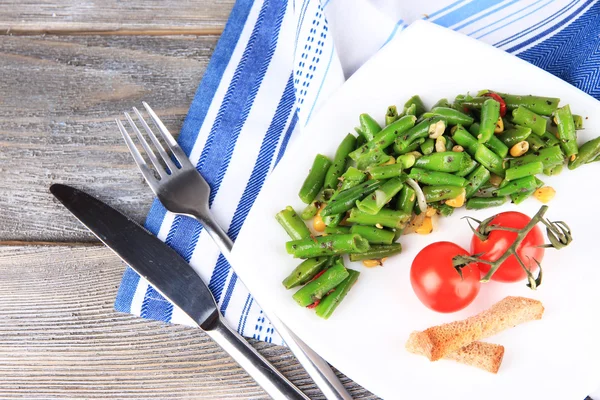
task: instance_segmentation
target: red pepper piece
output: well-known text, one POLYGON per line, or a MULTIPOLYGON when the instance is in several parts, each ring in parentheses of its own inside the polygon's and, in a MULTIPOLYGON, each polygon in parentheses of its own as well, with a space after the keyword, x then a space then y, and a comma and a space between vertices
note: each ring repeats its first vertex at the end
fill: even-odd
POLYGON ((320 300, 316 300, 315 302, 307 306, 306 307, 306 308, 311 309, 315 308, 320 302, 320 300))
POLYGON ((489 92, 484 94, 483 95, 483 96, 492 98, 500 103, 500 117, 504 117, 506 113, 506 104, 504 100, 502 97, 495 93, 489 92))
POLYGON ((325 271, 326 270, 323 270, 321 271, 314 276, 311 280, 311 282, 315 280, 322 275, 325 271))

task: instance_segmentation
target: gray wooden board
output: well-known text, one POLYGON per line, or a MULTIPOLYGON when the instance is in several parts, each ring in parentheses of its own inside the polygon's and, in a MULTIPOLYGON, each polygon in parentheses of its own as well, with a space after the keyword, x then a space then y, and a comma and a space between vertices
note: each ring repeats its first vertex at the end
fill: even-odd
POLYGON ((83 0, 3 0, 0 4, 0 34, 38 34, 42 33, 63 34, 87 34, 92 33, 115 34, 159 34, 184 32, 193 33, 217 33, 221 31, 227 19, 234 2, 233 0, 179 0, 175 1, 155 0, 101 0, 97 1, 83 0))
MULTIPOLYGON (((201 330, 145 320, 113 311, 113 302, 124 266, 111 251, 101 246, 0 247, 0 280, 3 286, 0 304, 0 398, 165 398, 228 399, 265 398, 264 392, 221 350, 201 330)), ((253 341, 254 346, 312 398, 323 398, 286 348, 253 341)), ((355 398, 376 398, 340 374, 343 382, 355 398)))
POLYGON ((114 123, 115 118, 145 100, 155 108, 173 133, 178 132, 218 38, 214 36, 135 37, 131 36, 36 37, 0 36, 0 154, 0 241, 15 240, 92 241, 92 236, 60 206, 52 198, 47 189, 51 183, 62 182, 83 188, 109 202, 141 222, 152 202, 152 195, 135 166, 114 123))

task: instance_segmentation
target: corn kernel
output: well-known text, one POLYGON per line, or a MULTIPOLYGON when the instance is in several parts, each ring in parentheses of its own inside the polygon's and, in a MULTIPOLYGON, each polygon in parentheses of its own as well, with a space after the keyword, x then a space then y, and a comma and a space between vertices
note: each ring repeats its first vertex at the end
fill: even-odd
POLYGON ((445 122, 440 120, 434 124, 430 125, 428 130, 429 136, 429 138, 436 139, 441 136, 444 132, 446 127, 445 122))
POLYGON ((576 156, 578 155, 574 154, 570 156, 570 160, 571 162, 576 161, 574 160, 578 157, 576 156))
POLYGON ((455 135, 454 134, 458 128, 458 125, 454 125, 451 129, 450 131, 451 135, 455 135))
POLYGON ((380 165, 383 165, 381 166, 386 165, 390 165, 395 164, 396 161, 394 157, 390 157, 390 159, 386 162, 380 165))
POLYGON ((365 267, 369 267, 370 268, 380 266, 382 265, 382 260, 376 259, 372 259, 368 260, 363 260, 362 262, 365 267))
POLYGON ((503 180, 503 178, 498 175, 492 173, 490 176, 489 180, 490 184, 496 187, 499 187, 503 180))
POLYGON ((536 198, 541 202, 543 203, 547 203, 554 198, 556 193, 555 189, 549 186, 545 186, 536 190, 533 195, 536 198))
POLYGON ((463 147, 459 145, 455 145, 454 147, 453 145, 452 151, 455 152, 463 152, 464 150, 464 148, 463 147))
POLYGON ((314 230, 318 232, 322 232, 325 230, 326 226, 320 214, 321 214, 322 209, 324 208, 326 204, 324 202, 319 209, 317 213, 313 219, 313 226, 314 230))
POLYGON ((522 141, 518 143, 511 147, 510 151, 510 155, 513 157, 519 157, 526 153, 529 149, 529 143, 526 141, 522 141))
POLYGON ((461 207, 464 205, 466 198, 466 192, 464 189, 457 197, 450 199, 446 200, 445 204, 452 207, 456 208, 461 207))
POLYGON ((436 152, 445 152, 446 150, 446 138, 442 136, 440 136, 436 138, 435 144, 435 148, 436 152))
POLYGON ((503 121, 501 117, 499 117, 497 122, 496 123, 496 127, 495 125, 494 132, 495 134, 499 134, 503 132, 504 130, 504 125, 503 121))
POLYGON ((428 207, 425 214, 427 216, 425 217, 430 217, 434 216, 437 212, 437 210, 436 209, 432 207, 428 207))
POLYGON ((430 217, 425 217, 421 225, 417 228, 415 230, 416 233, 426 235, 424 234, 429 234, 432 232, 433 228, 432 218, 430 217))

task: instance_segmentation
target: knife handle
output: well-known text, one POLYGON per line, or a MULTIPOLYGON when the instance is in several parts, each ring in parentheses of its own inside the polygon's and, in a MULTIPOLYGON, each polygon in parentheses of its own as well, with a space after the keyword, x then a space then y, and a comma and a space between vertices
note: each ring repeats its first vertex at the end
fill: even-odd
POLYGON ((280 400, 310 400, 261 355, 240 335, 235 331, 228 327, 220 315, 211 322, 210 327, 205 328, 205 332, 243 368, 273 399, 280 400))

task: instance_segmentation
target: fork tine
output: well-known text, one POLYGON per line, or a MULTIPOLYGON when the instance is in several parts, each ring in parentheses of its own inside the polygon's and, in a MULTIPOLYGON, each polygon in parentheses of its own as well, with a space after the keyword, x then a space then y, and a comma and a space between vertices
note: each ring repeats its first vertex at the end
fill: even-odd
POLYGON ((116 119, 116 122, 123 137, 130 152, 133 157, 136 164, 140 170, 145 179, 153 191, 157 193, 158 186, 158 182, 154 176, 152 172, 148 167, 145 161, 135 145, 132 140, 129 134, 119 119, 116 119))
POLYGON ((133 110, 137 116, 140 122, 146 131, 158 152, 168 168, 173 174, 178 169, 170 157, 166 152, 164 148, 154 133, 146 122, 141 114, 137 108, 133 106, 133 110))
POLYGON ((184 166, 184 162, 186 167, 193 167, 189 159, 185 153, 181 148, 165 126, 160 119, 153 110, 146 102, 142 102, 143 105, 155 124, 158 128, 161 135, 183 168, 184 166))
POLYGON ((127 119, 130 125, 136 134, 142 146, 146 152, 154 167, 161 177, 164 178, 168 176, 167 172, 164 169, 157 158, 154 152, 131 117, 129 113, 125 112, 126 119, 127 119))

